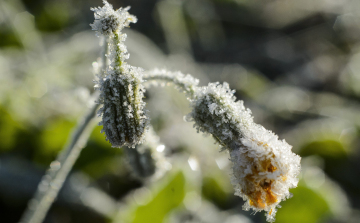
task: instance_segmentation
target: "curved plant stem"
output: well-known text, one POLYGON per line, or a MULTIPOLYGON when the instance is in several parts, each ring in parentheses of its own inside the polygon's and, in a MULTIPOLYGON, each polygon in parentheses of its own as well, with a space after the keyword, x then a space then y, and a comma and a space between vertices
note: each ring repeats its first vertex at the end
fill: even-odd
POLYGON ((92 129, 93 125, 90 125, 96 114, 96 111, 99 105, 95 104, 78 124, 74 130, 72 136, 67 144, 59 155, 57 159, 51 163, 49 168, 39 184, 35 195, 29 203, 27 208, 20 221, 22 223, 41 223, 44 219, 48 211, 58 194, 63 185, 65 180, 82 150, 85 146, 92 129))
POLYGON ((179 90, 184 92, 190 98, 188 99, 192 99, 195 97, 195 93, 199 80, 195 78, 189 74, 185 75, 179 72, 171 72, 164 70, 154 70, 149 72, 145 72, 144 77, 143 75, 143 80, 147 82, 151 85, 152 84, 170 83, 175 85, 179 90))
MULTIPOLYGON (((57 159, 50 164, 50 167, 47 172, 43 177, 32 200, 29 202, 28 206, 19 223, 41 223, 44 219, 49 209, 57 196, 80 153, 85 146, 88 138, 92 129, 91 122, 96 115, 96 111, 100 104, 95 104, 78 124, 75 129, 69 141, 60 154, 59 154, 57 159)), ((190 76, 184 76, 183 74, 176 72, 171 72, 163 73, 154 73, 143 76, 145 81, 154 81, 160 83, 172 83, 189 96, 193 98, 195 94, 195 89, 197 84, 197 80, 190 76)), ((94 97, 98 98, 98 92, 94 97)))

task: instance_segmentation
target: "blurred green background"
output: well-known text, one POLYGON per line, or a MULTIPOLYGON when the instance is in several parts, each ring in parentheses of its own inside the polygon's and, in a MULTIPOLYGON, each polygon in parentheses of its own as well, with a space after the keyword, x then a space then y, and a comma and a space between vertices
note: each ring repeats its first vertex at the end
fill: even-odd
MULTIPOLYGON (((228 82, 237 95, 252 111, 256 122, 275 132, 293 146, 293 151, 302 157, 302 169, 299 186, 291 191, 294 196, 281 204, 276 217, 278 223, 313 223, 317 222, 344 223, 360 222, 360 114, 360 5, 358 1, 347 0, 108 0, 115 8, 131 6, 130 12, 138 17, 139 21, 126 31, 128 38, 126 42, 131 56, 128 63, 148 69, 156 67, 193 74, 203 86, 210 82, 228 82)), ((93 21, 92 7, 102 6, 101 0, 0 0, 0 222, 10 223, 18 221, 46 169, 64 145, 73 127, 91 105, 90 96, 93 91, 93 77, 92 64, 100 54, 99 40, 89 26, 93 21)), ((161 179, 142 181, 133 176, 121 149, 112 148, 100 132, 101 126, 95 126, 88 142, 46 219, 47 223, 94 222, 128 222, 249 223, 265 222, 264 213, 251 214, 242 210, 243 200, 234 196, 230 180, 231 165, 225 152, 220 152, 213 139, 197 134, 191 123, 184 123, 183 118, 189 111, 188 103, 183 95, 169 87, 148 89, 146 96, 152 125, 166 147, 166 154, 173 167, 161 179)))

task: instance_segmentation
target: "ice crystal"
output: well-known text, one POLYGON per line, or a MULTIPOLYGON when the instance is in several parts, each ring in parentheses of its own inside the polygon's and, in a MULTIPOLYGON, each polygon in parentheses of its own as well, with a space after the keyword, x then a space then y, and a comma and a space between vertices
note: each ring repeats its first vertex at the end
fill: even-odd
POLYGON ((136 23, 138 19, 134 16, 129 14, 128 11, 131 7, 121 8, 117 9, 119 10, 114 10, 112 5, 110 4, 105 0, 103 0, 104 5, 103 7, 91 8, 91 10, 95 12, 94 13, 95 20, 93 24, 90 24, 93 30, 97 31, 97 35, 104 35, 108 36, 122 29, 130 24, 130 22, 136 23))
POLYGON ((124 146, 133 147, 142 142, 149 124, 149 120, 143 99, 145 90, 142 84, 143 69, 128 65, 125 60, 129 58, 126 47, 123 42, 126 40, 126 34, 121 33, 122 29, 130 24, 130 22, 136 22, 136 18, 127 12, 129 8, 114 10, 108 2, 104 0, 104 6, 92 9, 94 11, 95 21, 91 26, 100 34, 104 35, 107 40, 107 47, 108 51, 107 58, 110 63, 97 77, 95 88, 100 89, 100 96, 98 101, 102 106, 97 113, 103 118, 99 124, 103 126, 103 131, 113 147, 120 147, 124 146))
POLYGON ((234 91, 230 90, 228 84, 210 83, 208 86, 200 88, 196 91, 195 99, 192 102, 192 112, 185 118, 189 121, 194 121, 198 131, 206 132, 212 134, 218 143, 225 149, 229 150, 233 168, 233 177, 232 182, 235 189, 235 194, 243 198, 246 202, 244 206, 245 210, 253 209, 255 211, 259 211, 264 210, 268 212, 267 217, 267 221, 274 221, 277 206, 281 201, 290 197, 289 188, 293 188, 297 186, 298 181, 297 177, 300 171, 300 157, 291 151, 292 147, 283 140, 279 140, 277 136, 260 125, 253 122, 253 118, 249 109, 245 109, 242 101, 235 101, 234 91))

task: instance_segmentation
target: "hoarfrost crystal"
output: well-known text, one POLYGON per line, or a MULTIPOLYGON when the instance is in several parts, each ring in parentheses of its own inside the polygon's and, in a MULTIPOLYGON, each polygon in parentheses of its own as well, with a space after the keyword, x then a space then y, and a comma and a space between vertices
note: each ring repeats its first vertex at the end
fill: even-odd
POLYGON ((184 74, 178 71, 179 72, 171 72, 164 69, 156 69, 149 71, 144 73, 144 74, 143 78, 147 81, 146 84, 149 85, 156 85, 166 83, 173 83, 177 89, 184 92, 190 97, 192 97, 199 82, 199 80, 193 77, 189 74, 184 75, 184 74))
POLYGON ((103 7, 91 8, 91 10, 95 12, 94 13, 95 20, 93 24, 90 24, 93 30, 97 31, 97 35, 109 35, 123 29, 123 28, 128 26, 131 22, 136 23, 138 19, 134 16, 129 14, 128 11, 131 7, 127 7, 123 9, 121 8, 115 11, 112 5, 110 4, 105 0, 103 0, 104 5, 103 7))
POLYGON ((283 140, 279 140, 277 136, 260 125, 253 122, 253 118, 249 109, 245 109, 242 101, 235 101, 234 91, 230 90, 228 84, 211 83, 206 87, 198 88, 192 104, 193 111, 185 117, 189 121, 194 121, 198 131, 207 132, 213 135, 217 142, 230 152, 231 160, 233 164, 233 177, 232 182, 235 189, 235 194, 243 198, 246 202, 244 206, 245 210, 253 209, 255 211, 259 211, 264 210, 268 212, 267 217, 267 221, 274 221, 274 217, 276 212, 276 206, 283 200, 290 198, 289 188, 293 188, 297 186, 298 180, 297 176, 300 172, 300 157, 291 151, 292 147, 283 140))
POLYGON ((130 8, 120 9, 114 11, 112 7, 108 2, 104 0, 104 6, 93 9, 95 17, 95 22, 91 25, 93 29, 107 38, 108 50, 107 58, 110 63, 101 73, 97 78, 95 87, 100 90, 99 102, 102 106, 97 113, 103 118, 99 124, 103 126, 103 131, 113 147, 120 147, 124 146, 133 147, 140 143, 144 140, 145 133, 148 127, 149 121, 143 100, 145 90, 142 84, 143 69, 128 65, 125 60, 129 58, 126 47, 123 42, 126 40, 126 34, 122 34, 121 31, 124 27, 128 26, 130 22, 136 22, 136 18, 126 11, 130 8))
POLYGON ((98 83, 100 92, 99 102, 103 105, 99 110, 99 114, 102 118, 103 131, 113 147, 119 147, 126 146, 133 147, 143 141, 145 132, 149 122, 145 108, 145 104, 142 100, 144 90, 141 84, 142 80, 139 74, 143 71, 140 69, 128 66, 120 75, 116 72, 100 79, 98 83))

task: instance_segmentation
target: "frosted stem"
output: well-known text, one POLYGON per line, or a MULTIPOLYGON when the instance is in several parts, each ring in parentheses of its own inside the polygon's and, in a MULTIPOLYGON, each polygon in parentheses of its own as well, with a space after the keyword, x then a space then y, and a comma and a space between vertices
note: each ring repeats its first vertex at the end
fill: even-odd
POLYGON ((82 150, 85 146, 88 138, 92 129, 92 125, 89 125, 95 116, 99 104, 95 104, 78 124, 73 132, 72 136, 67 144, 59 155, 57 159, 51 163, 49 168, 39 184, 34 197, 30 201, 27 209, 24 213, 20 221, 22 223, 41 223, 44 219, 48 211, 58 194, 63 185, 65 180, 82 150))
POLYGON ((115 53, 116 51, 115 62, 115 67, 118 67, 120 72, 122 71, 121 68, 121 67, 123 63, 123 61, 121 57, 122 52, 121 47, 122 40, 121 42, 119 34, 120 33, 116 32, 114 34, 114 43, 116 47, 115 53))
POLYGON ((108 67, 109 63, 109 59, 108 61, 107 56, 109 53, 109 46, 108 48, 109 42, 109 38, 106 36, 104 36, 101 42, 102 47, 101 58, 101 63, 102 61, 101 67, 104 68, 108 67))
POLYGON ((171 83, 175 85, 179 90, 185 92, 190 99, 193 99, 195 95, 196 89, 199 82, 200 81, 189 74, 184 75, 180 72, 170 72, 165 70, 161 70, 155 69, 155 70, 144 73, 143 78, 143 80, 147 81, 147 84, 153 84, 157 85, 163 83, 171 83))

